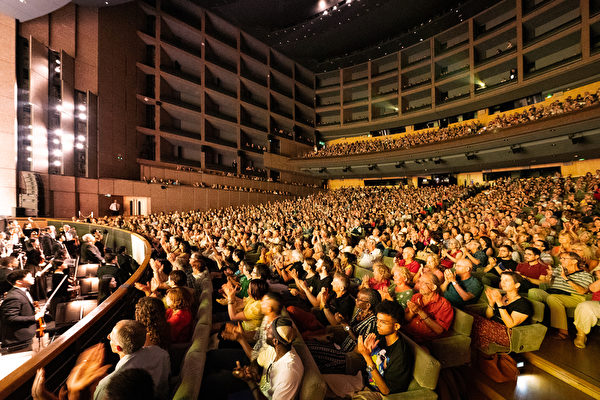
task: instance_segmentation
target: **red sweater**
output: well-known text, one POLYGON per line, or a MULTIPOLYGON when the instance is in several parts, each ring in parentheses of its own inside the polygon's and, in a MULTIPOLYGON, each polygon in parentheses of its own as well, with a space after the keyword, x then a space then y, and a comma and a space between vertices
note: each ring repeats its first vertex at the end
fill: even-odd
POLYGON ((183 343, 187 342, 191 339, 192 329, 192 315, 190 309, 176 310, 168 308, 166 311, 166 318, 170 328, 170 334, 172 343, 183 343))

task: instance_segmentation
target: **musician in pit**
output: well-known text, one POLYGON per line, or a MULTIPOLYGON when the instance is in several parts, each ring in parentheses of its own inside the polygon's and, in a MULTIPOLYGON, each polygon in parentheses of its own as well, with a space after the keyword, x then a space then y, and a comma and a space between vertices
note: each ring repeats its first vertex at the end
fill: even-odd
POLYGON ((24 240, 23 247, 25 251, 27 261, 26 262, 25 269, 31 272, 35 281, 31 290, 31 294, 34 300, 38 300, 46 299, 47 286, 45 276, 43 276, 44 268, 46 265, 45 258, 40 243, 38 230, 31 230, 28 237, 24 240))
POLYGON ((2 347, 14 350, 28 347, 36 333, 37 321, 44 318, 44 311, 36 308, 32 297, 29 290, 35 282, 33 274, 27 270, 14 270, 8 275, 7 280, 13 287, 8 292, 4 300, 0 306, 0 338, 2 347))

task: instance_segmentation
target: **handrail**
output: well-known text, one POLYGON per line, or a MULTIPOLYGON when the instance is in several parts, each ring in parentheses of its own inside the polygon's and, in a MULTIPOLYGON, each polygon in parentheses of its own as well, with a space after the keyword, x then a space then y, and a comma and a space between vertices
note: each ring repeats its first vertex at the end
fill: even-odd
MULTIPOLYGON (((29 380, 33 378, 37 370, 46 366, 49 362, 53 360, 77 340, 96 322, 105 315, 126 295, 129 288, 140 279, 148 265, 152 249, 150 243, 143 237, 136 233, 118 228, 110 227, 103 225, 85 224, 98 229, 110 229, 125 232, 142 240, 144 244, 145 256, 143 261, 131 277, 100 305, 79 321, 56 340, 47 347, 36 354, 17 369, 0 381, 0 400, 7 397, 29 380)), ((66 224, 74 224, 70 221, 64 220, 47 219, 47 221, 56 222, 66 224)))

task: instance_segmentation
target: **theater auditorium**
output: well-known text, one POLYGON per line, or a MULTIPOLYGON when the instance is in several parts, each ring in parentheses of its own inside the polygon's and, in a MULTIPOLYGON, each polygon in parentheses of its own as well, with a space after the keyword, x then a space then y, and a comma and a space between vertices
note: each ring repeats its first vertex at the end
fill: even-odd
POLYGON ((0 8, 0 399, 159 400, 214 400, 600 399, 600 372, 595 363, 600 353, 600 50, 600 0, 145 0, 2 0, 0 8))

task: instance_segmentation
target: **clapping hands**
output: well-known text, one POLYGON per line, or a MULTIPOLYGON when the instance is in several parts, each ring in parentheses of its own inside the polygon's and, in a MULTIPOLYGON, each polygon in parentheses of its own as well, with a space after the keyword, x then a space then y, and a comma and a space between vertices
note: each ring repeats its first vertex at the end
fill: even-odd
POLYGON ((374 350, 380 341, 376 339, 376 335, 374 333, 370 333, 365 339, 362 335, 358 337, 357 346, 357 350, 363 357, 368 358, 370 357, 373 350, 374 350))

